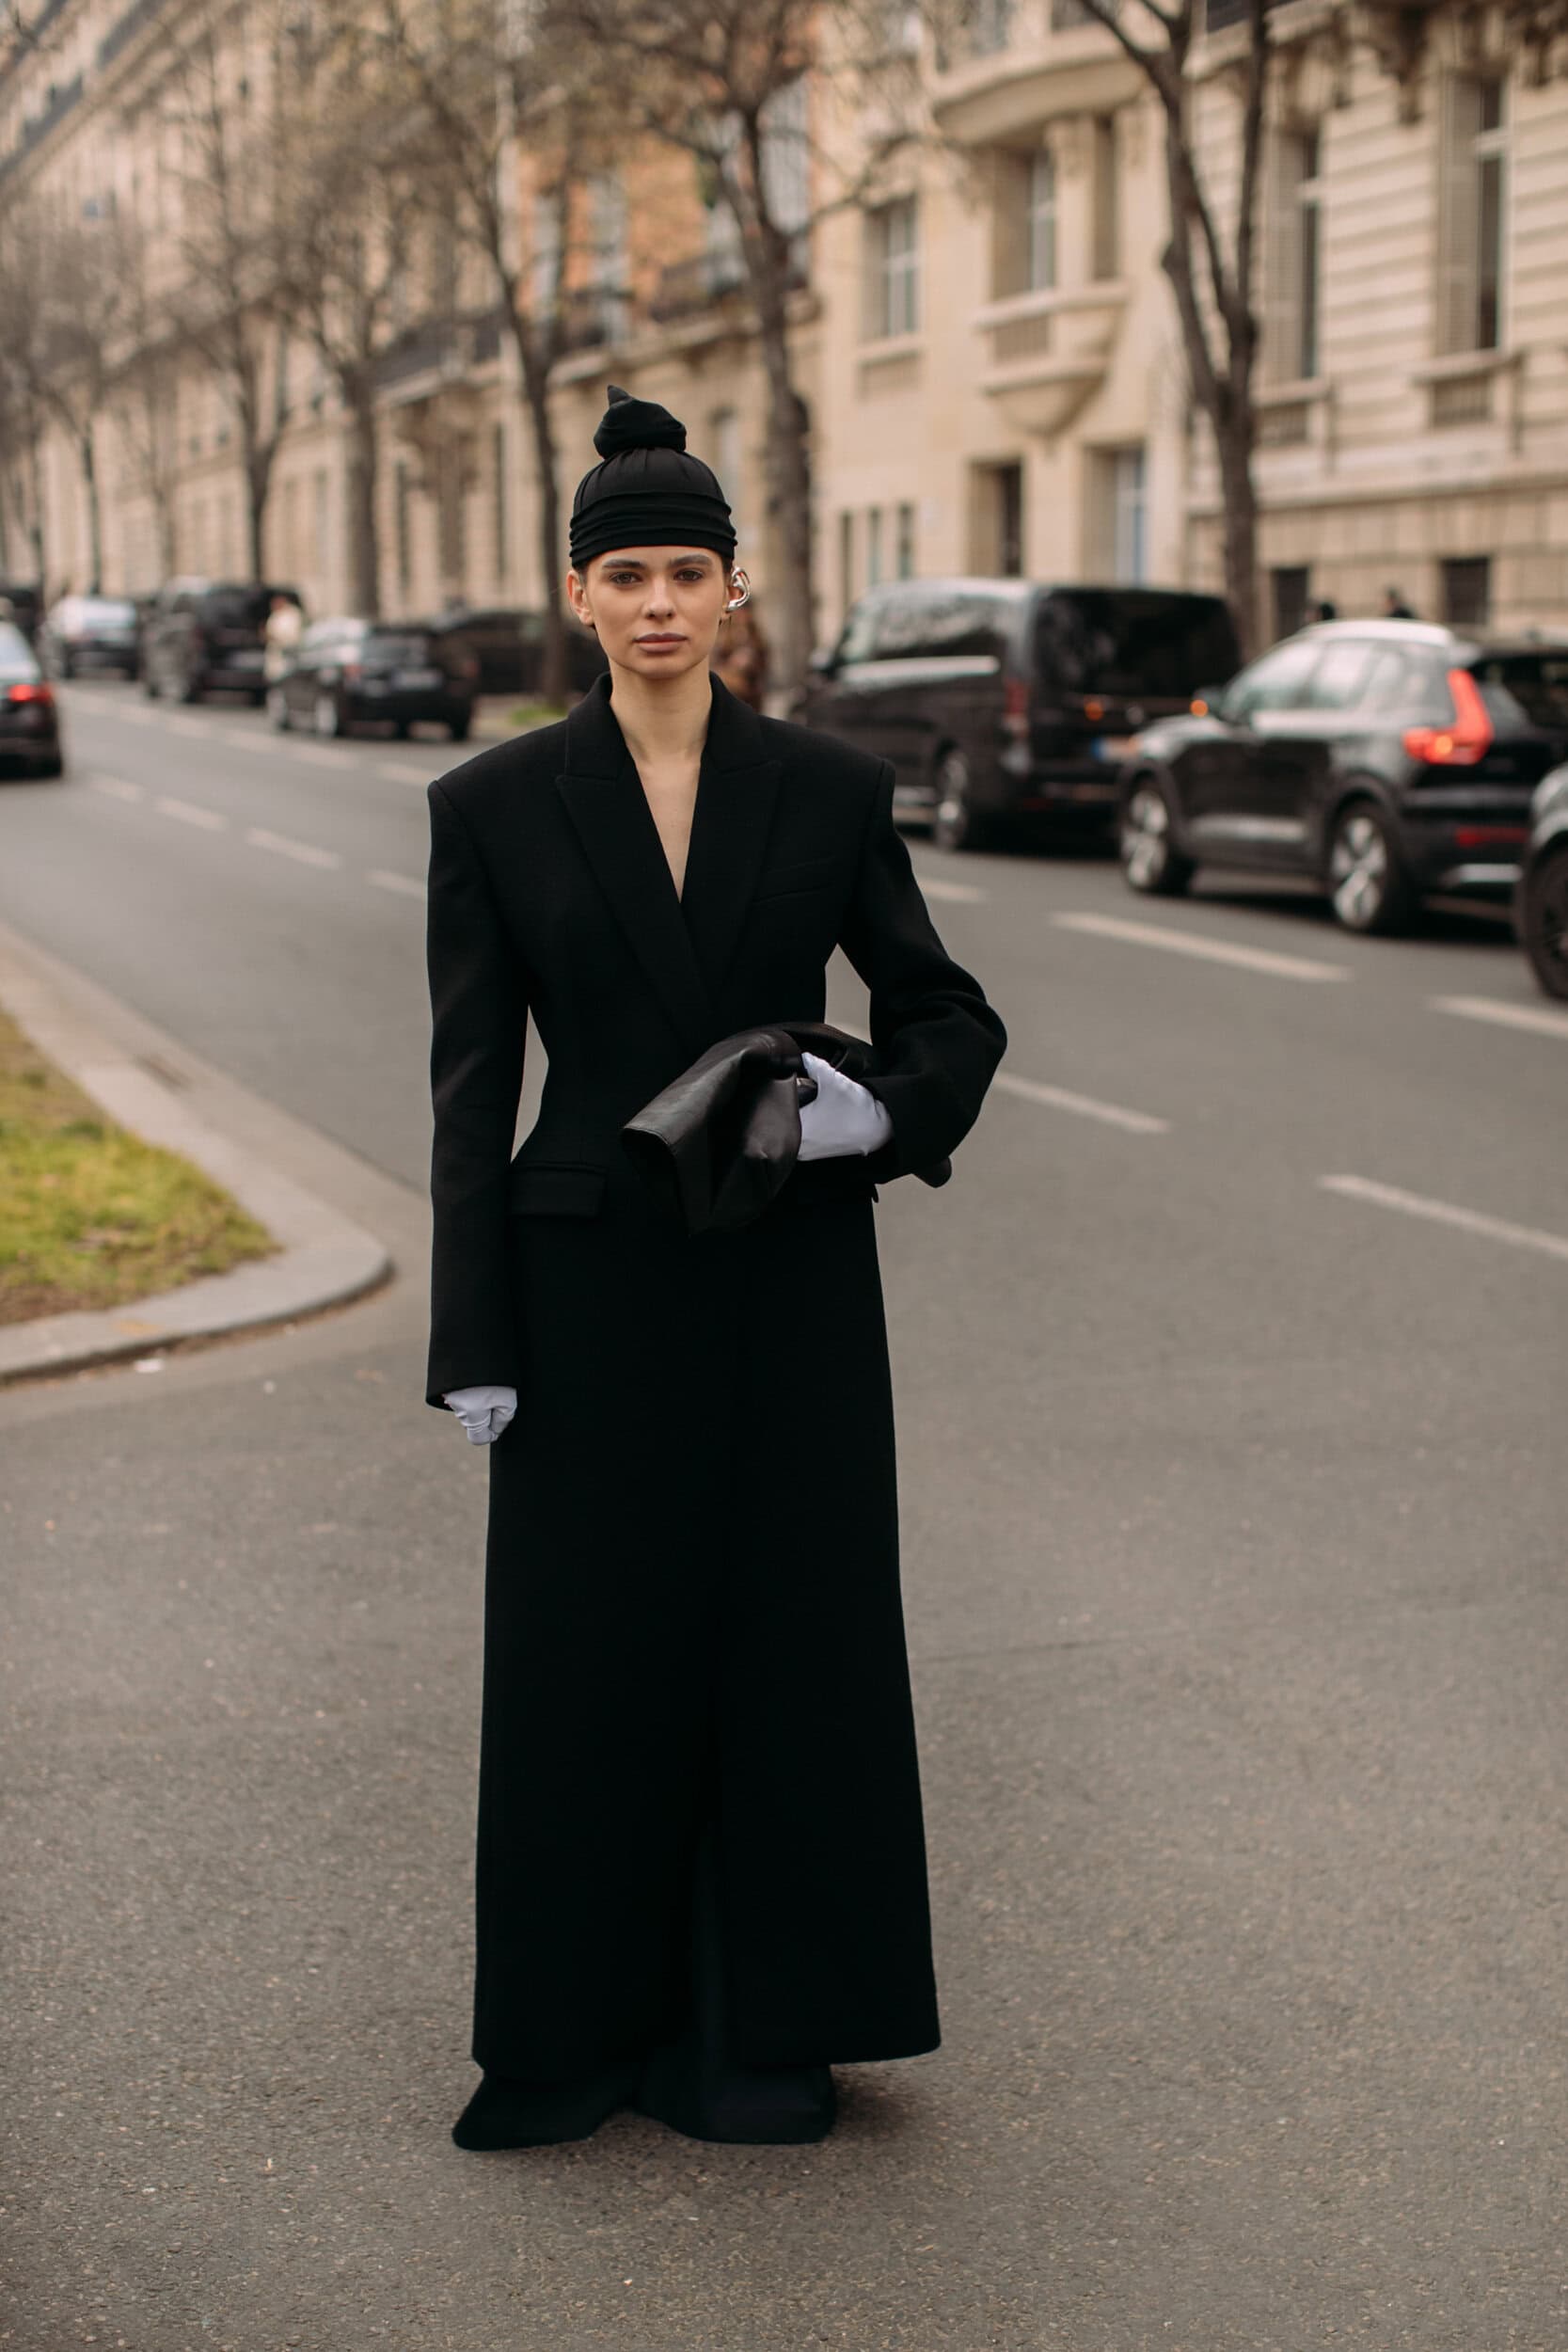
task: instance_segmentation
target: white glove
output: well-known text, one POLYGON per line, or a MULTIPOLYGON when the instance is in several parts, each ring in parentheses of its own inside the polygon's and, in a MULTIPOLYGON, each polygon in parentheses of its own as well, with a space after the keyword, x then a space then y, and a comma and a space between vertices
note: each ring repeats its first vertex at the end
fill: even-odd
POLYGON ((470 1443, 486 1444, 499 1437, 515 1416, 517 1405, 517 1391, 511 1386, 472 1386, 443 1393, 443 1400, 462 1423, 470 1443))
POLYGON ((801 1140, 799 1158, 802 1163, 827 1157, 871 1153, 892 1139, 894 1124, 885 1107, 868 1089, 814 1054, 806 1051, 801 1057, 807 1073, 817 1082, 817 1096, 800 1108, 801 1140))

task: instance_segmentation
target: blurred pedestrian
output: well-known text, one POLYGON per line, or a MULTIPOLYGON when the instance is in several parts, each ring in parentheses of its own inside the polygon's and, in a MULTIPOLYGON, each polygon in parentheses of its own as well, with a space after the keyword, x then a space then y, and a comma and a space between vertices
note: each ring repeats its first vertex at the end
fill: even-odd
POLYGON ((279 680, 290 667, 303 633, 303 616, 294 599, 274 591, 264 628, 263 674, 269 684, 279 680))
POLYGON ((1319 599, 1312 608, 1312 620, 1318 624, 1334 621, 1338 617, 1337 606, 1334 601, 1327 599, 1319 599))
POLYGON ((760 2144, 820 2140, 836 2113, 831 2064, 912 2057, 940 2042, 918 1768, 899 1585, 894 1420, 874 1218, 876 1186, 940 1161, 971 1128, 1006 1041, 1002 1022, 936 935, 893 817, 890 763, 752 710, 708 667, 722 623, 750 595, 722 488, 667 410, 614 388, 571 510, 567 596, 610 663, 567 718, 484 753, 429 787, 434 1248, 426 1396, 491 1450, 477 1846, 473 2057, 485 2073, 451 2135, 470 2151, 580 2140, 626 2105, 694 2138, 760 2144), (821 1019, 827 964, 839 943, 871 992, 866 1083, 806 1057, 820 1092, 800 1111, 800 1153, 769 1204, 748 1221, 692 1233, 646 1186, 619 1139, 624 1123, 715 1046, 757 1022, 821 1019), (530 1007, 550 1061, 538 1120, 512 1160, 530 1007))
POLYGON ((765 707, 769 663, 768 646, 753 604, 749 603, 737 611, 724 615, 710 664, 713 671, 737 697, 754 710, 761 711, 765 707))
POLYGON ((1398 586, 1388 586, 1384 592, 1384 617, 1412 620, 1417 617, 1415 611, 1403 598, 1398 586))

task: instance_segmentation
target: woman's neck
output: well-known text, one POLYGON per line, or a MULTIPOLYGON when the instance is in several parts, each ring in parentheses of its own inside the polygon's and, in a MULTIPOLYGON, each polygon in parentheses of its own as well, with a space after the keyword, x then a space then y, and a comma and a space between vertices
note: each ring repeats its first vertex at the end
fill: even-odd
POLYGON ((619 667, 613 674, 610 702, 631 756, 640 769, 646 765, 699 758, 705 739, 711 709, 712 688, 706 663, 669 679, 651 680, 619 667))

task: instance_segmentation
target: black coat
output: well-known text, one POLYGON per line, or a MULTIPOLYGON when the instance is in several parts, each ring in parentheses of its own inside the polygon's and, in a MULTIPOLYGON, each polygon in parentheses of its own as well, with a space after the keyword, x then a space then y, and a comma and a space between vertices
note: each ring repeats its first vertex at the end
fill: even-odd
POLYGON ((872 1205, 879 1184, 949 1153, 973 1124, 1006 1039, 977 983, 942 950, 892 818, 890 765, 829 737, 756 715, 716 681, 680 898, 604 677, 563 722, 487 751, 432 786, 428 943, 432 1005, 434 1261, 427 1399, 480 1382, 516 1386, 518 1415, 491 1449, 479 1814, 474 2058, 508 2074, 556 2075, 648 2049, 678 2015, 692 1852, 705 1820, 717 1829, 731 2045, 757 2065, 896 2058, 937 2044, 921 1803, 899 1587, 893 1411, 872 1205), (689 1239, 644 1188, 618 1140, 622 1123, 718 1039, 750 1025, 823 1017, 826 964, 839 944, 870 988, 876 1091, 893 1118, 894 1140, 876 1154, 801 1165, 754 1225, 689 1239), (540 1114, 513 1159, 527 1012, 549 1056, 540 1114))

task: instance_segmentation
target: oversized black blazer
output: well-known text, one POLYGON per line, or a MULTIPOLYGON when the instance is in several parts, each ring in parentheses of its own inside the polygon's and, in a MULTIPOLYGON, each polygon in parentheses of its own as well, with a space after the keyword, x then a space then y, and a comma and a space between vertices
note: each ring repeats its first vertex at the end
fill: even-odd
POLYGON ((892 1116, 894 1139, 875 1154, 798 1167, 768 1216, 810 1199, 875 1198, 877 1185, 951 1153, 971 1128, 1006 1039, 977 982, 942 946, 893 818, 891 764, 826 734, 756 714, 715 678, 681 897, 610 702, 607 673, 563 721, 486 750, 430 786, 428 965, 433 1015, 432 1310, 426 1399, 471 1383, 519 1385, 520 1355, 508 1267, 509 1219, 515 1215, 606 1216, 638 1181, 618 1142, 623 1122, 717 1040, 752 1024, 823 1018, 826 967, 838 946, 868 986, 877 1072, 865 1081, 892 1116), (514 1159, 527 1017, 531 1009, 549 1060, 538 1118, 514 1159))

